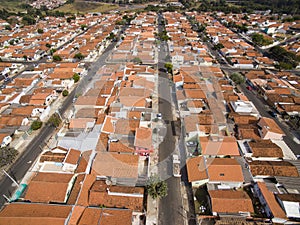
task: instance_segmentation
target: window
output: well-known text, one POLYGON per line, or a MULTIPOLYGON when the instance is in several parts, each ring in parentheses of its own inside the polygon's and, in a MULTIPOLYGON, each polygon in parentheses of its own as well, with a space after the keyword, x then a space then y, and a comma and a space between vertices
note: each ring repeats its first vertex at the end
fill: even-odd
POLYGON ((220 173, 220 176, 224 176, 225 174, 224 173, 220 173))

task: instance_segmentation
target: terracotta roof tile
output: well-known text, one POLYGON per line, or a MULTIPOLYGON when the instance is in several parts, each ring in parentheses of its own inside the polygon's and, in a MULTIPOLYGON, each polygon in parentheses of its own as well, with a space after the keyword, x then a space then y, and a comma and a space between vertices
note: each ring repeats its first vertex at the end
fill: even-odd
POLYGON ((131 225, 132 223, 132 211, 127 209, 112 209, 100 208, 96 208, 92 207, 94 208, 86 208, 83 213, 79 220, 78 225, 94 224, 105 225, 116 225, 120 224, 125 225, 131 225))
POLYGON ((94 183, 89 191, 89 206, 97 206, 104 205, 107 207, 125 208, 140 212, 143 208, 143 201, 144 187, 138 187, 116 186, 110 186, 106 184, 104 180, 100 180, 94 182, 94 183), (126 196, 126 194, 132 194, 132 195, 136 194, 136 196, 126 196), (118 193, 118 195, 114 195, 114 193, 118 193))
POLYGON ((62 203, 66 201, 66 197, 69 186, 69 183, 73 177, 73 174, 46 173, 37 173, 35 177, 33 177, 33 178, 29 184, 24 199, 29 200, 32 202, 45 202, 43 203, 53 202, 62 203))
POLYGON ((206 163, 208 170, 209 181, 217 181, 240 182, 244 182, 244 179, 241 165, 238 163, 236 159, 230 158, 208 158, 206 163))
POLYGON ((202 151, 202 154, 205 155, 225 155, 238 156, 240 155, 236 139, 233 137, 229 137, 225 136, 224 138, 223 136, 223 140, 212 140, 207 137, 201 137, 199 138, 202 151))
POLYGON ((0 213, 0 224, 11 225, 41 225, 39 224, 48 225, 65 225, 72 209, 72 206, 60 205, 56 205, 52 204, 50 205, 45 204, 23 203, 12 203, 7 205, 6 205, 0 213))
POLYGON ((298 171, 296 167, 290 163, 286 161, 251 161, 253 162, 249 162, 250 169, 253 176, 278 176, 295 177, 299 177, 299 175, 298 171))
POLYGON ((142 128, 137 128, 135 134, 134 146, 137 147, 149 149, 152 149, 152 130, 151 128, 147 128, 141 127, 142 128))
POLYGON ((248 143, 253 153, 252 157, 270 157, 283 158, 283 152, 281 148, 270 140, 255 140, 257 141, 250 142, 248 143))
POLYGON ((265 183, 263 182, 257 182, 257 184, 262 193, 263 196, 267 203, 267 204, 271 211, 274 217, 279 218, 284 218, 285 220, 286 216, 285 213, 276 200, 276 199, 273 193, 268 190, 265 183))
POLYGON ((188 178, 189 182, 197 181, 201 180, 208 179, 204 158, 203 156, 197 156, 199 157, 189 158, 187 161, 187 168, 188 178))
POLYGON ((237 190, 239 191, 233 190, 210 190, 209 192, 208 190, 211 199, 212 205, 212 210, 213 212, 222 213, 230 213, 228 214, 243 212, 247 212, 254 213, 254 209, 250 197, 243 191, 237 190))
POLYGON ((106 152, 98 152, 94 160, 93 166, 92 167, 94 174, 96 174, 100 176, 109 176, 119 178, 137 178, 138 176, 138 164, 139 156, 137 155, 121 154, 106 152))

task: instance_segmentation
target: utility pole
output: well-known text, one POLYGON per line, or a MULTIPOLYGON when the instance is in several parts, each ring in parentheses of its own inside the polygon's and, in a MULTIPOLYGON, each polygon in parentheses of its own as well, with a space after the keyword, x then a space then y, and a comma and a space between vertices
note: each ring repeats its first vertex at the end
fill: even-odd
POLYGON ((3 173, 14 183, 19 187, 19 183, 14 179, 4 170, 3 169, 3 173))

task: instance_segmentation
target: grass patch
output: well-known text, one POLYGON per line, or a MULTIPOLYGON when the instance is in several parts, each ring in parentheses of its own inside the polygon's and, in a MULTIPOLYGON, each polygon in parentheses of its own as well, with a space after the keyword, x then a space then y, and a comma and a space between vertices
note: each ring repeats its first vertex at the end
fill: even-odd
POLYGON ((212 215, 211 208, 210 206, 207 188, 208 187, 204 186, 198 188, 195 193, 195 196, 197 200, 195 202, 195 210, 197 214, 208 215, 212 215), (200 210, 200 208, 201 207, 204 209, 200 210))
POLYGON ((80 13, 99 12, 106 12, 111 10, 115 10, 119 8, 118 6, 113 4, 109 4, 94 2, 87 2, 75 1, 74 3, 70 4, 66 4, 57 8, 55 10, 67 13, 80 13))

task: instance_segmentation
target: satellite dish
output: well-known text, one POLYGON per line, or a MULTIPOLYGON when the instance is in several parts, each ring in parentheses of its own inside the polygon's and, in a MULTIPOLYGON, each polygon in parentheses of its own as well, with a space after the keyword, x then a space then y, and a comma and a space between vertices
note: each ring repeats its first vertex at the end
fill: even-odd
POLYGON ((105 179, 107 180, 105 181, 106 185, 111 185, 112 183, 113 182, 109 179, 105 179))

